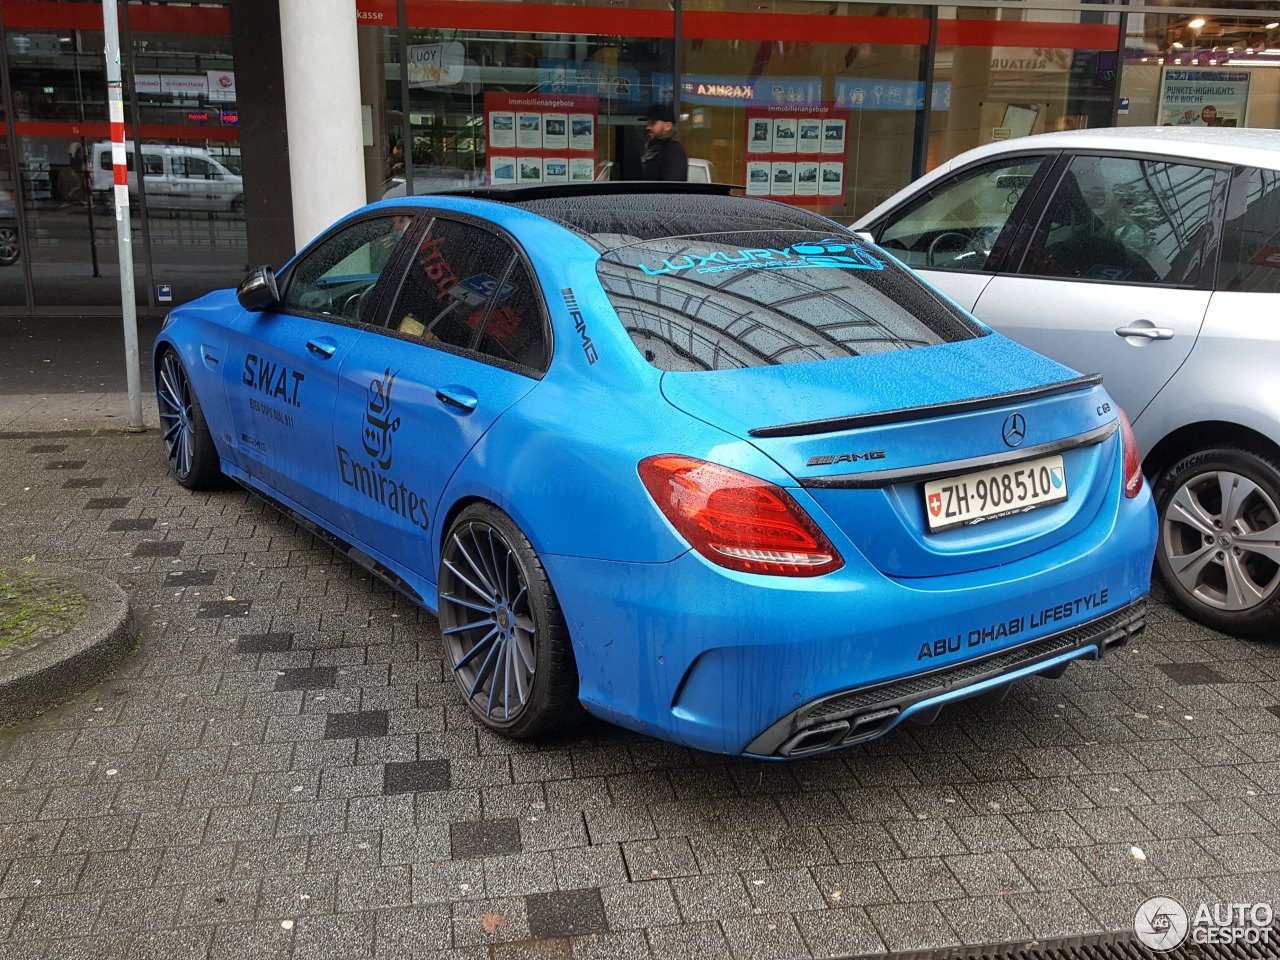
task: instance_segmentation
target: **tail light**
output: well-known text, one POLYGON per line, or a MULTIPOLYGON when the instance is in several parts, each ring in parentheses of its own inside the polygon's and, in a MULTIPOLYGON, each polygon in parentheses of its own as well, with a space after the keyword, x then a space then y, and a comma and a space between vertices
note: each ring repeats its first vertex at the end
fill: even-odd
POLYGON ((1124 488, 1126 497, 1131 499, 1137 496, 1141 490, 1144 482, 1141 461, 1135 437, 1129 421, 1123 410, 1118 410, 1123 445, 1124 459, 1124 488))
POLYGON ((776 485, 732 469, 687 456, 667 454, 646 458, 637 466, 640 478, 660 510, 692 547, 713 563, 736 571, 783 576, 808 577, 822 575, 843 567, 843 559, 813 521, 786 491, 776 485))

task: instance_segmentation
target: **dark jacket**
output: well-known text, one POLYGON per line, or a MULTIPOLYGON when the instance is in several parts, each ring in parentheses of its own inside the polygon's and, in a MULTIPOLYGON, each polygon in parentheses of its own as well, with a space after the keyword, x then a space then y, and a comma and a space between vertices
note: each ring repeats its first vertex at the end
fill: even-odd
POLYGON ((661 137, 647 140, 641 159, 641 179, 648 181, 686 181, 688 174, 688 162, 686 153, 680 142, 673 137, 661 137))

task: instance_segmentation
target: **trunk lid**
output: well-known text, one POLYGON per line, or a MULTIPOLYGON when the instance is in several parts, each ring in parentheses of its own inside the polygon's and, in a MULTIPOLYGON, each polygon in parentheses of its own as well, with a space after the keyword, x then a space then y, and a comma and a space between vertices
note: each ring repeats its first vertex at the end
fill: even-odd
POLYGON ((996 334, 975 339, 876 355, 739 369, 662 375, 662 393, 675 407, 757 446, 803 487, 826 516, 813 517, 823 527, 840 531, 879 571, 897 578, 939 576, 1008 563, 1059 544, 1087 528, 1109 497, 1119 495, 1114 463, 1121 446, 1114 407, 1099 384, 996 334), (1046 456, 1061 456, 1067 495, 1066 501, 930 533, 925 488, 926 481, 1023 463, 1046 456), (1014 445, 1005 441, 1006 420, 1021 415, 1021 441, 1014 445))

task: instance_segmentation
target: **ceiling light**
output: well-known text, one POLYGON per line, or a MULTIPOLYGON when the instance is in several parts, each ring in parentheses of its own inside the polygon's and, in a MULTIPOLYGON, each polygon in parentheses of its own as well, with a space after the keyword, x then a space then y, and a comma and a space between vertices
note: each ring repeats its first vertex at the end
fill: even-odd
POLYGON ((1176 41, 1171 44, 1173 49, 1181 50, 1185 46, 1180 42, 1176 41))
POLYGON ((1182 59, 1180 57, 1174 59, 1174 63, 1179 65, 1182 63, 1182 59))
POLYGON ((1192 29, 1199 29, 1205 26, 1206 22, 1204 18, 1198 17, 1189 21, 1188 26, 1192 29))
POLYGON ((1271 30, 1275 29, 1280 28, 1280 21, 1273 21, 1265 25, 1264 29, 1271 30))

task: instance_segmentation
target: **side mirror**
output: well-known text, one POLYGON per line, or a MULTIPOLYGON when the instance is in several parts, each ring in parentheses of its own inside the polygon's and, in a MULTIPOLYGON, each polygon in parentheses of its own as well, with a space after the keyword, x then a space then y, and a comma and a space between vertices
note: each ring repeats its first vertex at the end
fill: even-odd
POLYGON ((269 265, 254 268, 237 289, 237 299, 246 310, 261 311, 277 306, 280 302, 280 295, 273 269, 269 265))

